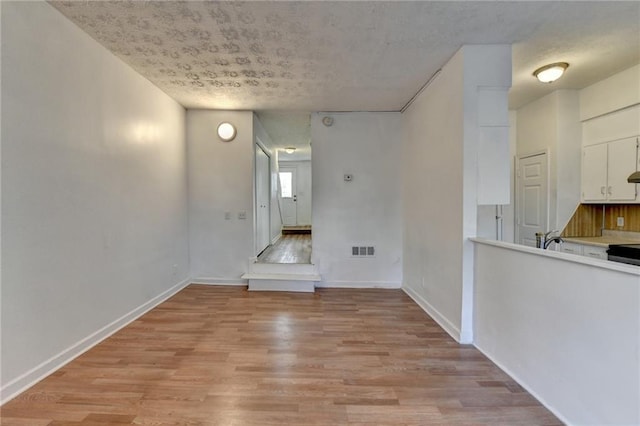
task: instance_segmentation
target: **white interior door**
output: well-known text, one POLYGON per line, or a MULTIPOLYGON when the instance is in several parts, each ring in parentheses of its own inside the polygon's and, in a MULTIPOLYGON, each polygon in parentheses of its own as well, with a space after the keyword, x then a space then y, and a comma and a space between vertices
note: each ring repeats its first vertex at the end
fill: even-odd
POLYGON ((288 226, 293 226, 298 225, 297 218, 296 167, 289 167, 281 166, 279 172, 281 197, 282 203, 282 213, 283 225, 288 226))
POLYGON ((548 208, 548 188, 547 165, 547 153, 520 158, 518 163, 517 184, 517 210, 516 214, 517 220, 518 242, 524 245, 535 247, 536 243, 535 232, 547 232, 548 208))
POLYGON ((255 164, 256 170, 255 176, 256 182, 256 250, 256 254, 262 252, 270 244, 270 161, 269 157, 259 145, 256 145, 256 160, 255 164))

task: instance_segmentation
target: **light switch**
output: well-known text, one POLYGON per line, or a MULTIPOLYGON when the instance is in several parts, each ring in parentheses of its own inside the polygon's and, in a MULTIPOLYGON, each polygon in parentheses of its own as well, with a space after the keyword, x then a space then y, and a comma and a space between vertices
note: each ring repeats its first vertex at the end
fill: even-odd
POLYGON ((225 212, 224 215, 224 219, 227 220, 231 220, 231 212, 225 212))

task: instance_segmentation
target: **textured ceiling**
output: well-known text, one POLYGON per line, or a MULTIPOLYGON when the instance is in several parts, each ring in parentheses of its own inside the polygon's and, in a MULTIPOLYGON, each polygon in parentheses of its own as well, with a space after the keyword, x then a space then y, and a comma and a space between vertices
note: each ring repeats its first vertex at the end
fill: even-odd
POLYGON ((511 108, 518 107, 558 88, 581 88, 640 61, 640 2, 473 2, 327 2, 267 2, 83 1, 57 2, 51 3, 76 24, 185 107, 227 109, 315 111, 399 110, 419 89, 463 44, 513 43, 513 88, 510 95, 511 108), (542 85, 533 79, 531 72, 539 66, 555 61, 568 61, 571 65, 565 77, 552 85, 542 85))
POLYGON ((236 109, 255 110, 277 148, 297 146, 296 154, 281 154, 282 159, 301 160, 311 158, 309 111, 396 111, 401 109, 430 77, 464 44, 513 43, 513 86, 510 92, 510 108, 517 108, 554 90, 565 88, 579 89, 640 61, 640 2, 367 2, 280 2, 72 1, 51 3, 81 28, 169 95, 188 108, 236 109), (538 67, 556 61, 570 62, 570 68, 562 79, 550 85, 539 84, 530 74, 538 67))

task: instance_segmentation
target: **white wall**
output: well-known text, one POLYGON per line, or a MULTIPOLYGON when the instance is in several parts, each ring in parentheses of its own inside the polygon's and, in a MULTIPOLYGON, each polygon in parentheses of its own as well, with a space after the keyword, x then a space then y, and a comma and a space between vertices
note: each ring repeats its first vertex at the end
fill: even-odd
POLYGON ((462 239, 463 133, 463 56, 457 53, 443 69, 441 73, 403 115, 403 128, 405 132, 403 171, 404 236, 403 247, 403 287, 426 304, 431 315, 452 334, 459 338, 460 330, 462 290, 462 239))
POLYGON ((557 136, 555 174, 557 176, 556 191, 555 229, 561 230, 565 228, 580 203, 581 197, 581 168, 582 146, 582 131, 579 119, 579 93, 571 90, 557 91, 557 136))
POLYGON ((313 213, 313 242, 312 261, 318 264, 323 281, 320 286, 367 287, 400 287, 402 276, 401 171, 404 167, 401 162, 400 113, 348 113, 330 114, 334 119, 334 125, 328 128, 320 122, 326 114, 314 113, 311 118, 311 133, 313 146, 312 169, 313 213), (351 247, 362 244, 376 246, 376 255, 372 258, 351 258, 351 247), (345 182, 342 176, 346 173, 353 174, 353 181, 345 182))
POLYGON ((630 68, 585 88, 580 91, 580 120, 583 121, 640 103, 640 63, 630 68))
POLYGON ((475 323, 475 345, 568 424, 585 425, 638 425, 640 420, 640 276, 565 260, 575 256, 553 253, 548 256, 476 243, 475 323))
POLYGON ((79 353, 114 328, 114 322, 187 278, 188 272, 184 109, 80 30, 45 2, 2 2, 2 230, 2 392, 5 399, 79 353))
POLYGON ((580 114, 582 121, 582 140, 584 146, 636 136, 640 134, 640 64, 639 64, 583 89, 580 92, 580 114))
MULTIPOLYGON (((436 78, 403 115, 403 127, 405 135, 403 178, 404 221, 403 266, 404 288, 439 324, 456 339, 465 342, 472 341, 473 283, 473 248, 467 237, 477 236, 478 218, 478 194, 491 195, 491 188, 478 187, 479 157, 486 154, 478 149, 486 130, 483 125, 492 123, 499 128, 504 140, 496 140, 506 152, 505 179, 508 179, 508 115, 506 97, 511 81, 511 51, 509 46, 463 46, 445 66, 436 78), (487 88, 496 88, 504 98, 479 96, 487 88), (496 114, 484 115, 489 110, 496 114)), ((503 183, 508 196, 509 181, 503 183)))
POLYGON ((549 215, 548 230, 564 228, 573 214, 580 201, 580 193, 581 129, 579 119, 579 93, 574 90, 558 90, 535 101, 517 110, 517 153, 518 157, 548 149, 549 159, 549 215))
POLYGON ((186 123, 187 131, 187 141, 189 212, 189 238, 191 274, 195 281, 209 283, 245 283, 239 278, 248 269, 248 259, 254 255, 254 221, 253 216, 254 156, 253 113, 249 111, 188 110, 186 123), (216 128, 221 121, 229 121, 237 127, 237 136, 232 142, 223 142, 217 137, 216 128), (231 212, 231 220, 225 220, 225 212, 231 212), (239 219, 238 214, 242 212, 246 213, 246 219, 239 219))
POLYGON ((253 117, 254 127, 254 137, 264 145, 267 149, 270 160, 270 238, 272 243, 280 237, 282 228, 282 218, 280 210, 279 183, 279 154, 278 150, 274 148, 274 143, 264 128, 258 116, 254 113, 253 117))
POLYGON ((514 177, 516 176, 515 163, 517 148, 517 112, 514 110, 509 110, 509 118, 510 126, 509 135, 510 167, 511 173, 510 188, 511 200, 510 204, 503 206, 502 215, 503 213, 503 237, 502 241, 511 242, 515 242, 515 206, 516 202, 515 185, 515 181, 514 177))
POLYGON ((297 219, 298 225, 312 225, 312 172, 311 161, 284 161, 280 160, 280 167, 295 167, 296 171, 296 189, 297 199, 296 203, 297 213, 297 219))

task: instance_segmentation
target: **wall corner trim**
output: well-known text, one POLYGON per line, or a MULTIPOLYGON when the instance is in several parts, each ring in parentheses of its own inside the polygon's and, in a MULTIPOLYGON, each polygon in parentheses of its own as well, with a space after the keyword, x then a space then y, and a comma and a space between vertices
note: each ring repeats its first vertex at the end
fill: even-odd
POLYGON ((0 390, 0 405, 4 404, 46 377, 75 359, 135 320, 180 291, 191 283, 191 279, 187 278, 122 316, 75 343, 57 354, 4 385, 0 390))
POLYGON ((457 342, 461 344, 461 340, 460 330, 435 308, 411 288, 403 284, 402 290, 410 297, 435 321, 457 342))

